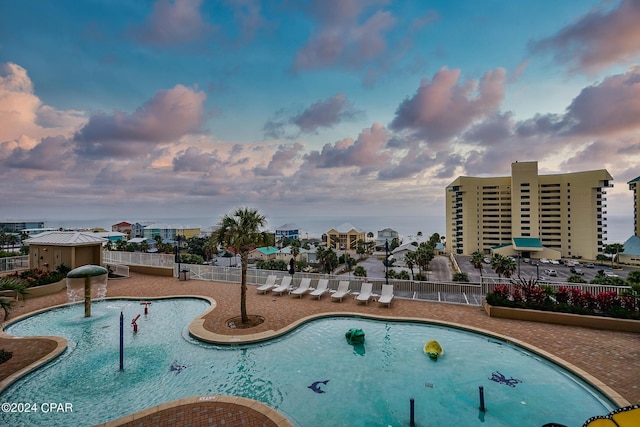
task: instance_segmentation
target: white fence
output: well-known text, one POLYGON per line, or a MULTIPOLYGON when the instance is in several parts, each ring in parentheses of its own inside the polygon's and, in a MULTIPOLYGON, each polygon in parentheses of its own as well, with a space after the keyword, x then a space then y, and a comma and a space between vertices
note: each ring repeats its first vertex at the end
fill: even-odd
MULTIPOLYGON (((441 282, 389 279, 388 283, 394 285, 395 297, 413 299, 428 300, 477 305, 481 305, 483 296, 481 285, 455 282, 441 282)), ((105 251, 103 258, 105 263, 156 266, 174 268, 174 277, 178 277, 178 268, 173 255, 129 252, 105 251)), ((225 267, 206 265, 180 264, 180 270, 188 270, 189 279, 211 281, 240 283, 241 279, 241 269, 237 267, 225 267)), ((320 278, 329 278, 329 289, 336 290, 340 281, 347 280, 351 282, 350 288, 354 292, 359 291, 362 282, 366 281, 373 284, 373 292, 379 294, 386 281, 384 278, 364 278, 351 275, 343 275, 339 276, 299 272, 295 274, 292 286, 296 287, 302 278, 309 277, 314 281, 320 278)), ((263 284, 269 275, 276 275, 279 279, 289 273, 285 271, 262 270, 249 268, 247 272, 247 283, 254 285, 263 284)))
POLYGON ((24 255, 26 256, 6 257, 0 258, 0 272, 8 272, 27 269, 29 268, 29 255, 24 255))

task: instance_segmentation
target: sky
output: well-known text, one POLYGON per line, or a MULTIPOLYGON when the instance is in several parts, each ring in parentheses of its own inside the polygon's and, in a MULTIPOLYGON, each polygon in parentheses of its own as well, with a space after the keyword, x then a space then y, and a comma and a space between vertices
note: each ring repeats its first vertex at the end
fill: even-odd
POLYGON ((640 1, 545 0, 425 1, 356 0, 267 1, 251 0, 202 1, 198 0, 60 0, 53 2, 0 0, 0 219, 37 219, 103 217, 137 218, 199 216, 216 218, 241 206, 255 207, 268 216, 333 215, 419 215, 444 217, 445 187, 459 176, 509 176, 514 161, 537 161, 540 174, 606 169, 614 176, 614 188, 608 191, 608 214, 633 216, 632 194, 626 183, 640 173, 640 1))

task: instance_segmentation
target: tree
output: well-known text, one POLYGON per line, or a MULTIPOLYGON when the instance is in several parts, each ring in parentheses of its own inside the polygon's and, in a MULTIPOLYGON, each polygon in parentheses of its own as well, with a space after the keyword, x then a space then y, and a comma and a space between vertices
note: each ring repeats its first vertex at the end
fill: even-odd
MULTIPOLYGON (((0 291, 14 291, 18 294, 24 298, 28 292, 26 283, 22 280, 15 277, 8 276, 0 277, 0 291)), ((4 312, 4 320, 7 320, 10 311, 13 305, 14 301, 13 299, 4 296, 0 296, 0 307, 4 312)))
POLYGON ((357 266, 354 271, 354 276, 359 277, 367 277, 367 273, 365 268, 362 266, 357 266))
POLYGON ((300 252, 301 247, 301 243, 300 240, 296 239, 291 239, 290 243, 289 244, 291 248, 291 252, 294 258, 298 258, 297 257, 300 252))
POLYGON ((470 260, 470 262, 474 267, 480 271, 481 278, 482 280, 482 269, 483 265, 484 255, 481 251, 476 251, 471 255, 470 260))
POLYGON ((218 223, 215 230, 212 234, 211 238, 217 245, 221 245, 227 247, 232 247, 240 255, 241 263, 241 297, 240 301, 241 323, 249 323, 246 307, 247 275, 248 257, 249 253, 253 248, 261 245, 266 239, 265 233, 259 230, 266 224, 266 217, 259 213, 257 209, 247 208, 238 208, 231 214, 226 214, 218 223))
POLYGON ((413 269, 416 263, 416 256, 415 252, 409 251, 405 254, 404 259, 405 265, 410 269, 411 273, 411 280, 414 280, 414 274, 413 269))
POLYGON ((361 239, 360 238, 357 242, 357 245, 356 252, 359 256, 359 258, 363 258, 362 257, 366 251, 366 242, 361 239))
POLYGON ((459 273, 455 273, 453 276, 453 281, 456 282, 469 282, 469 278, 466 272, 460 272, 459 273))
POLYGON ((611 255, 611 264, 613 267, 614 263, 614 260, 616 257, 620 252, 624 252, 624 245, 619 243, 615 243, 613 244, 609 244, 605 245, 604 249, 604 253, 607 254, 611 255))

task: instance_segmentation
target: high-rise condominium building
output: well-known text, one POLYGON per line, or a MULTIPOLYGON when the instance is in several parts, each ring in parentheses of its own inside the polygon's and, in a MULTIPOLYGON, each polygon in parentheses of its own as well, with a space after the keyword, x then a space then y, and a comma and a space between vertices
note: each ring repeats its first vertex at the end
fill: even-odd
POLYGON ((606 238, 606 188, 611 186, 612 176, 605 170, 600 170, 548 175, 538 175, 538 162, 516 162, 511 165, 511 176, 501 177, 458 177, 446 189, 447 250, 456 254, 469 255, 478 250, 487 254, 498 251, 502 254, 519 254, 524 257, 541 258, 580 257, 591 260, 602 253, 606 238))
POLYGON ((629 188, 633 192, 634 220, 634 236, 640 237, 640 176, 628 182, 629 188))

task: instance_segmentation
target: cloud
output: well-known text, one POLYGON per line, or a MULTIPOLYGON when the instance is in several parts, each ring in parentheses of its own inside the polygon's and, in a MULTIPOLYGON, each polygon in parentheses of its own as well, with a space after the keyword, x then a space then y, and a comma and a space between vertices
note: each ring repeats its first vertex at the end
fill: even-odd
POLYGON ((62 111, 43 104, 39 98, 34 93, 34 86, 25 68, 11 62, 0 64, 0 142, 14 140, 26 135, 33 138, 42 138, 61 134, 68 135, 85 120, 82 112, 74 110, 62 111))
POLYGON ((607 77, 601 82, 585 88, 574 98, 563 114, 540 114, 520 123, 518 127, 518 133, 523 136, 530 136, 538 133, 547 134, 594 136, 615 135, 640 129, 640 66, 633 66, 625 73, 607 77))
POLYGON ((390 155, 384 151, 385 144, 389 140, 390 135, 387 129, 381 123, 375 123, 369 128, 363 130, 355 141, 349 138, 343 139, 333 144, 328 144, 324 145, 321 151, 311 151, 305 158, 307 166, 323 168, 354 167, 359 169, 360 173, 366 173, 374 170, 382 166, 390 159, 390 155))
POLYGON ((19 147, 11 151, 11 153, 6 159, 6 166, 18 169, 28 169, 44 171, 56 171, 73 165, 72 144, 68 139, 61 136, 43 138, 38 144, 29 149, 19 147))
POLYGON ((200 40, 215 29, 206 22, 200 11, 201 0, 158 0, 154 3, 152 12, 140 27, 134 28, 131 32, 135 39, 144 44, 163 46, 179 45, 200 40))
POLYGON ((568 63, 574 68, 580 70, 595 70, 619 63, 624 63, 640 57, 640 3, 636 0, 623 0, 612 9, 608 10, 601 6, 584 15, 574 23, 562 29, 556 34, 548 38, 530 43, 530 50, 535 53, 551 52, 557 62, 564 64, 568 63))
POLYGON ((302 144, 298 143, 290 145, 281 145, 271 159, 271 160, 266 168, 262 167, 256 167, 253 172, 258 176, 283 176, 286 171, 295 168, 294 161, 299 155, 303 148, 302 144))
POLYGON ((200 132, 204 118, 204 110, 203 106, 206 96, 203 91, 195 91, 182 85, 177 85, 172 89, 158 91, 155 96, 132 114, 115 110, 112 114, 100 113, 93 114, 87 123, 73 136, 78 145, 78 150, 82 155, 95 158, 105 156, 125 157, 143 153, 149 150, 149 146, 157 145, 174 141, 188 134, 200 132))
POLYGON ((497 110, 504 96, 505 70, 501 68, 486 73, 479 82, 471 80, 459 83, 460 75, 460 69, 451 70, 443 68, 436 73, 431 81, 423 79, 415 95, 401 103, 390 126, 391 130, 415 132, 427 140, 442 141, 452 137, 464 130, 473 122, 489 115, 497 110))
POLYGON ((259 0, 227 0, 226 4, 232 8, 234 13, 234 20, 238 23, 240 35, 239 39, 239 43, 243 44, 252 41, 259 30, 268 27, 268 23, 261 14, 261 4, 259 0))
POLYGON ((291 125, 295 126, 300 133, 317 133, 320 128, 330 128, 344 121, 352 120, 359 117, 362 113, 351 104, 341 92, 325 100, 321 100, 314 103, 299 113, 287 118, 284 110, 280 110, 276 112, 275 117, 267 121, 263 127, 264 135, 272 138, 295 137, 287 134, 287 127, 291 125))
POLYGON ((318 22, 318 26, 304 46, 297 51, 295 60, 292 68, 295 73, 304 70, 318 69, 337 64, 350 68, 362 66, 365 62, 378 59, 388 50, 384 34, 395 26, 396 18, 388 11, 376 10, 360 23, 360 18, 364 13, 366 8, 376 6, 376 2, 369 2, 362 0, 345 1, 339 0, 314 0, 309 7, 310 16, 318 22))

